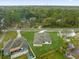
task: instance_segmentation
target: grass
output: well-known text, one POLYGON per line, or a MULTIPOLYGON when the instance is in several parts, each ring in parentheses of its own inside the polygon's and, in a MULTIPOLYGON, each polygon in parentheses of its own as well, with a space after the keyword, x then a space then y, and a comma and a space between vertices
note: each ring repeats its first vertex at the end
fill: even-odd
MULTIPOLYGON (((44 45, 41 47, 37 47, 33 46, 34 33, 35 32, 22 32, 22 35, 26 38, 34 52, 37 57, 39 58, 39 56, 51 50, 55 50, 54 51, 60 48, 63 44, 63 40, 58 36, 57 37, 57 33, 55 32, 51 32, 49 33, 51 37, 52 41, 52 44, 50 45, 44 45)), ((60 58, 63 59, 65 59, 65 57, 60 58)), ((56 59, 60 57, 58 55, 58 57, 56 59)), ((62 54, 62 56, 63 56, 63 55, 62 54)), ((52 58, 53 58, 53 57, 52 56, 52 58)))
POLYGON ((8 32, 7 32, 4 38, 4 41, 8 41, 10 39, 15 39, 17 34, 15 31, 10 31, 8 32))
POLYGON ((10 56, 2 56, 2 59, 11 59, 10 56))
MULTIPOLYGON (((0 43, 0 59, 2 59, 2 52, 1 51, 2 47, 2 43, 0 43)), ((2 32, 0 30, 0 38, 2 36, 2 32)))
POLYGON ((15 58, 16 59, 28 59, 26 55, 22 55, 22 56, 15 58))
POLYGON ((63 56, 62 55, 61 53, 57 52, 52 52, 46 55, 41 57, 41 59, 53 59, 51 58, 56 59, 68 59, 63 56))
MULTIPOLYGON (((2 41, 0 44, 0 50, 2 47, 2 41)), ((0 39, 2 35, 2 32, 0 32, 0 39)))
POLYGON ((2 41, 0 44, 0 49, 2 49, 3 45, 2 46, 2 41))
POLYGON ((74 39, 70 41, 74 44, 74 46, 77 48, 79 48, 79 40, 78 39, 74 39))
POLYGON ((2 36, 2 32, 0 30, 0 36, 2 36))
POLYGON ((2 59, 2 53, 0 49, 0 59, 2 59))
POLYGON ((58 36, 57 33, 58 32, 50 32, 51 40, 52 38, 52 43, 51 48, 52 46, 54 50, 56 50, 60 48, 63 44, 63 39, 58 36))

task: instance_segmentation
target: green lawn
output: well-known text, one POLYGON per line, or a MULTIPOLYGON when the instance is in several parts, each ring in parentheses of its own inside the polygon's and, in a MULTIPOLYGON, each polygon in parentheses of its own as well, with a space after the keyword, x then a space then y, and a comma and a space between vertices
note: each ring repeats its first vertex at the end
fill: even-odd
MULTIPOLYGON (((2 47, 2 43, 0 43, 0 59, 2 59, 2 55, 1 51, 2 47)), ((0 38, 2 36, 2 32, 0 30, 0 38)))
POLYGON ((79 40, 75 39, 70 41, 76 46, 74 47, 79 48, 79 40))
MULTIPOLYGON (((51 50, 55 50, 54 51, 60 48, 63 44, 63 39, 61 39, 58 35, 57 37, 57 33, 55 32, 51 32, 49 33, 51 37, 52 41, 52 44, 50 45, 44 45, 41 47, 37 47, 33 46, 34 33, 35 32, 22 32, 22 35, 26 38, 34 52, 37 57, 38 57, 43 54, 51 50)), ((65 57, 62 57, 62 59, 65 59, 65 57)), ((56 59, 60 57, 58 55, 58 57, 56 59)), ((63 55, 62 54, 62 56, 63 56, 63 55)))
POLYGON ((0 50, 0 59, 2 58, 2 52, 0 50))
POLYGON ((2 32, 0 30, 0 38, 2 36, 2 32))
POLYGON ((4 41, 8 41, 10 39, 15 39, 17 34, 15 31, 10 31, 8 32, 7 32, 4 38, 4 41))
POLYGON ((2 45, 3 46, 1 41, 0 45, 0 49, 2 49, 2 45))
POLYGON ((50 53, 45 55, 40 58, 41 59, 53 59, 51 58, 56 59, 68 59, 63 56, 62 55, 61 53, 57 52, 52 52, 50 53))
POLYGON ((22 56, 15 58, 16 59, 28 59, 26 55, 22 55, 22 56))
MULTIPOLYGON (((2 41, 0 44, 0 50, 2 47, 2 41)), ((0 39, 2 36, 2 32, 0 32, 0 39)))
POLYGON ((2 56, 2 59, 11 59, 10 56, 2 56))

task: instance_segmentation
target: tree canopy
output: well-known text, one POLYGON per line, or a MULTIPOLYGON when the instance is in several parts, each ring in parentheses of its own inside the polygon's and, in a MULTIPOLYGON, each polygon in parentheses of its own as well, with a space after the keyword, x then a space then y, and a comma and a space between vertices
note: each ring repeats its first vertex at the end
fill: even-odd
MULTIPOLYGON (((3 25, 5 26, 9 25, 7 26, 10 27, 14 26, 14 28, 17 24, 18 26, 16 27, 19 27, 20 25, 21 28, 26 27, 32 28, 33 27, 37 27, 41 25, 42 27, 47 28, 78 28, 79 26, 79 8, 77 7, 71 6, 73 7, 63 6, 19 6, 11 7, 13 6, 9 7, 8 6, 6 7, 0 7, 0 21, 3 17, 5 19, 5 23, 7 23, 3 25)), ((1 20, 0 22, 1 24, 1 20)))

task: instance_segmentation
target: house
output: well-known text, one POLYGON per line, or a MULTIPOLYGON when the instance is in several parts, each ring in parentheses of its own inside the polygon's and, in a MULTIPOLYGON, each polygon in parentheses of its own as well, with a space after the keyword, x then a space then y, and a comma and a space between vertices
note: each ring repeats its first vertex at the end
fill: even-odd
POLYGON ((40 31, 36 33, 35 33, 34 37, 33 46, 42 46, 44 44, 51 44, 52 42, 49 34, 46 32, 48 30, 43 30, 41 31, 40 31))
POLYGON ((10 55, 11 57, 11 59, 13 59, 22 55, 26 55, 28 58, 29 59, 35 59, 36 58, 35 55, 32 50, 29 44, 26 40, 27 39, 25 39, 21 36, 20 31, 17 31, 18 35, 16 39, 14 40, 12 39, 8 40, 8 41, 4 47, 3 49, 4 53, 4 55, 10 55))
POLYGON ((75 47, 73 43, 68 43, 67 51, 71 53, 72 52, 75 50, 75 47))
POLYGON ((79 49, 77 49, 73 52, 71 53, 76 57, 74 58, 79 59, 79 49))
POLYGON ((67 52, 66 55, 67 58, 70 59, 76 59, 71 53, 67 52))
POLYGON ((69 30, 71 29, 68 30, 64 29, 60 31, 59 32, 59 36, 62 37, 66 38, 73 37, 77 34, 73 31, 75 30, 69 30))

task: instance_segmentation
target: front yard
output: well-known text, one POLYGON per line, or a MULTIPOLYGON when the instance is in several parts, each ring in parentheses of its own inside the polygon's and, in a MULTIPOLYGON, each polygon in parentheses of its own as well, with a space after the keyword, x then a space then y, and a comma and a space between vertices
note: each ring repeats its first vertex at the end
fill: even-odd
POLYGON ((6 34, 4 38, 4 42, 9 40, 10 39, 15 39, 17 35, 18 34, 14 31, 7 31, 9 32, 5 33, 6 34))

